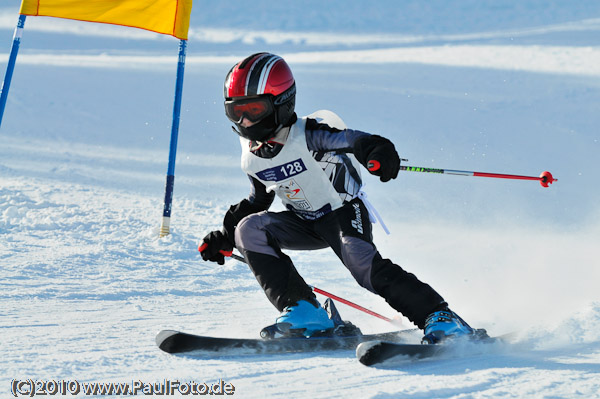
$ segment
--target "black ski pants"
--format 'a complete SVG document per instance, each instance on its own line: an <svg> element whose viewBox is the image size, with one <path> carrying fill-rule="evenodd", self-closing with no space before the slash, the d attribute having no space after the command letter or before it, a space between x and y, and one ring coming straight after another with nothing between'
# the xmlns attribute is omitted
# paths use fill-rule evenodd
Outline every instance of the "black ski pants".
<svg viewBox="0 0 600 399"><path fill-rule="evenodd" d="M239 222L235 231L235 246L244 256L250 268L273 305L280 311L300 300L316 301L314 293L298 273L291 260L282 250L312 250L331 247L359 284L370 291L381 296L394 308L422 329L427 316L434 311L447 306L442 297L429 286L388 259L382 258L373 243L372 228L367 209L358 197L339 208L314 221L301 219L291 211L255 213L246 217Z"/></svg>

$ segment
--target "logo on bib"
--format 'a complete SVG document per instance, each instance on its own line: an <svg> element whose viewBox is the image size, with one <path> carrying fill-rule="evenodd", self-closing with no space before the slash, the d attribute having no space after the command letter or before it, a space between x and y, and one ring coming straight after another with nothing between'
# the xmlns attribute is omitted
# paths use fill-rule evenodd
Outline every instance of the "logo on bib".
<svg viewBox="0 0 600 399"><path fill-rule="evenodd" d="M312 210L312 206L306 199L304 193L302 189L293 178L289 180L278 185L277 190L277 195L286 200L286 202L291 203L293 207L297 209L308 210Z"/></svg>

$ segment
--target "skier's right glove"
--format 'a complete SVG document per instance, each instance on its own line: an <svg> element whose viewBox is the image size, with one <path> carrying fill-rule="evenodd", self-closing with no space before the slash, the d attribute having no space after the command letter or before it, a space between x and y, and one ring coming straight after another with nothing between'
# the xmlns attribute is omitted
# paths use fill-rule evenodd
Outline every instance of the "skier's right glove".
<svg viewBox="0 0 600 399"><path fill-rule="evenodd" d="M220 265L223 265L225 256L232 256L233 245L222 232L217 230L210 233L205 236L200 244L198 249L204 261L209 261L216 262Z"/></svg>

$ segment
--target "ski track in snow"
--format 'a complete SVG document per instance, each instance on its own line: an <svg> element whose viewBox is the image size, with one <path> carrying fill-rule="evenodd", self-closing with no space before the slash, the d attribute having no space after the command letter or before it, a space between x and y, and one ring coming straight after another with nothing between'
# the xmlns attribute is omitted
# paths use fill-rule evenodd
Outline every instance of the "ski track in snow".
<svg viewBox="0 0 600 399"><path fill-rule="evenodd" d="M249 29L192 27L191 38L213 50L188 56L173 209L172 235L158 239L174 81L174 42L147 32L67 21L29 18L0 135L0 329L4 334L0 346L0 397L10 397L11 379L117 382L176 380L215 383L220 379L235 385L235 397L332 398L600 398L600 269L596 250L600 227L596 184L600 98L600 44L597 39L600 17L592 2L586 2L587 14L568 2L543 3L527 0L513 17L522 24L508 27L494 21L486 31L477 17L511 12L489 1L473 3L449 16L469 15L464 32L448 25L422 27L416 22L402 31L340 33L325 30L335 20L325 18L321 29ZM426 166L468 165L490 171L550 169L560 180L547 190L533 184L405 174L386 186L366 175L367 192L393 232L386 238L376 224L373 231L380 251L437 288L463 318L495 335L514 332L514 346L493 345L482 355L457 352L456 356L416 362L391 361L370 369L359 364L350 350L330 353L205 358L167 355L155 348L154 335L163 328L230 337L254 337L277 317L248 268L234 259L221 266L200 261L196 250L199 238L219 226L228 206L247 195L248 183L239 170L236 139L222 113L222 77L231 64L249 52L267 47L283 54L295 68L302 89L298 105L302 112L330 106L352 127L390 135L404 154ZM302 275L314 285L391 317L393 313L383 300L359 288L330 251L290 252ZM392 329L387 323L338 304L339 311L368 334ZM15 10L0 10L0 32L12 31ZM52 37L69 34L64 52ZM87 39L95 41L98 51L84 47ZM2 53L0 66L3 70L8 54ZM528 12L536 24L524 23ZM216 14L227 9L211 4ZM563 13L576 19L559 20ZM404 318L402 329L413 326ZM8 48L10 36L0 40ZM409 1L405 12L415 12Z"/></svg>

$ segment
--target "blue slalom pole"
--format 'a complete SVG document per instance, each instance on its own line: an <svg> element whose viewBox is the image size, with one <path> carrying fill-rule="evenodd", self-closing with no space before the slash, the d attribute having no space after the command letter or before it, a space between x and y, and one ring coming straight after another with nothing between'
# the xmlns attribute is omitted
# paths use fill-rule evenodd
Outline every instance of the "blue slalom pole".
<svg viewBox="0 0 600 399"><path fill-rule="evenodd" d="M173 113L172 125L170 143L169 160L166 181L163 215L160 231L160 237L164 237L170 233L170 221L172 205L176 156L180 117L185 63L187 42L186 40L180 40L178 62L176 84Z"/></svg>
<svg viewBox="0 0 600 399"><path fill-rule="evenodd" d="M26 16L20 14L17 26L15 30L14 36L8 63L6 72L2 88L0 90L0 127L1 125L4 111L12 78L17 56L19 50L22 34L24 27Z"/></svg>

